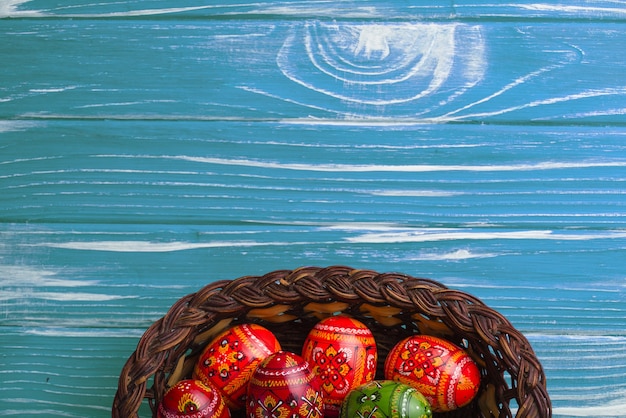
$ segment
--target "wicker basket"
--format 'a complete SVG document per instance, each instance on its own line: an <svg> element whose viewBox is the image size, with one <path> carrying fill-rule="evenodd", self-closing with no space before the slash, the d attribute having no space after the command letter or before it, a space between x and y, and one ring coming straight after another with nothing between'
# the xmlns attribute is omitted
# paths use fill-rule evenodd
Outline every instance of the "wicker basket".
<svg viewBox="0 0 626 418"><path fill-rule="evenodd" d="M340 312L346 313L362 321L373 331L379 349L379 363L384 361L389 350L402 338L417 333L429 334L445 338L464 347L479 365L482 376L480 392L471 404L454 412L434 415L440 417L551 417L552 413L543 369L527 339L504 317L473 296L461 291L450 289L436 281L395 273L380 273L341 266L333 266L325 268L313 267L274 271L261 276L246 276L230 281L218 281L178 300L163 317L157 321L144 333L135 351L122 369L111 415L122 418L136 417L143 399L147 398L154 415L159 401L167 388L183 378L188 377L203 347L217 334L230 325L243 322L257 322L273 331L279 338L283 349L299 352L308 332L319 319ZM378 376L382 376L380 363Z"/></svg>

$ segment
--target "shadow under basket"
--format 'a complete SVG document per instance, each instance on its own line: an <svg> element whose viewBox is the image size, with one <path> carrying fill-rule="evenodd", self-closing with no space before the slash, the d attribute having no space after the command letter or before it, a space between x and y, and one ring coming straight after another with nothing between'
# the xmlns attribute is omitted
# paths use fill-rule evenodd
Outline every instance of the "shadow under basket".
<svg viewBox="0 0 626 418"><path fill-rule="evenodd" d="M277 270L261 276L246 276L233 280L215 282L178 300L165 315L147 329L121 371L111 416L122 418L136 417L142 403L147 399L153 415L165 391L178 381L189 377L202 350L218 333L237 323L259 323L274 332L284 350L300 353L304 341L310 329L323 317L344 313L362 321L372 330L377 343L379 358L377 378L382 378L384 362L390 349L401 339L414 334L427 334L444 338L464 348L473 358L481 370L481 386L478 394L470 404L453 412L434 414L435 417L551 417L552 410L543 369L527 339L503 316L472 295L451 289L436 281L397 273L384 273L341 266L325 267L304 267L294 270Z"/></svg>

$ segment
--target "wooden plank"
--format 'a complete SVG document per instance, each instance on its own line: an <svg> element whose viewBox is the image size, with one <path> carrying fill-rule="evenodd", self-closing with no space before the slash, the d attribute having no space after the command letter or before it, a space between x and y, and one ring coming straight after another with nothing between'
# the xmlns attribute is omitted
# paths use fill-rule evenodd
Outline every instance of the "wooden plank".
<svg viewBox="0 0 626 418"><path fill-rule="evenodd" d="M0 11L0 16L36 18L41 17L65 17L130 18L156 16L170 18L191 17L195 18L210 17L240 17L272 16L280 18L328 18L381 19L385 20L394 19L412 20L423 19L553 19L573 19L577 20L598 19L603 21L624 19L626 12L619 2L607 0L576 0L565 3L555 0L541 1L531 0L517 1L512 3L483 2L471 0L464 0L441 3L414 3L402 1L361 0L355 1L337 1L319 0L313 1L291 0L264 0L251 2L236 0L228 0L213 4L187 0L178 2L174 5L169 1L158 0L102 2L78 1L60 1L54 2L42 0L7 0Z"/></svg>
<svg viewBox="0 0 626 418"><path fill-rule="evenodd" d="M453 23L280 21L272 20L180 21L50 20L40 21L5 21L3 35L12 40L1 47L7 63L0 85L3 105L0 112L4 118L55 119L59 118L213 120L218 119L273 120L296 119L359 119L421 122L591 124L624 124L626 67L617 51L626 48L626 33L620 24L570 23ZM43 41L47 47L32 55L22 52L37 49Z"/></svg>
<svg viewBox="0 0 626 418"><path fill-rule="evenodd" d="M512 228L529 226L624 228L624 218L614 216L624 208L624 149L622 128L608 128L599 136L595 127L585 128L526 127L521 134L516 126L439 125L377 126L272 123L149 121L62 121L31 122L4 134L0 214L6 222L139 223L177 223L202 224L252 222L274 219L286 222L378 222L381 218L393 223L454 226L496 222ZM569 200L580 201L576 206L567 205ZM278 202L289 200L288 206Z"/></svg>

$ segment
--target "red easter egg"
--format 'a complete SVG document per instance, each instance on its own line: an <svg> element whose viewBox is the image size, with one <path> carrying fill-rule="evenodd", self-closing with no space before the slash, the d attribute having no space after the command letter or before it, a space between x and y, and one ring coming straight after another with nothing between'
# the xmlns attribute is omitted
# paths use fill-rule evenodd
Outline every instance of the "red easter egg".
<svg viewBox="0 0 626 418"><path fill-rule="evenodd" d="M157 418L230 418L230 412L222 398L221 394L216 389L197 380L190 379L181 381L166 391L157 409Z"/></svg>
<svg viewBox="0 0 626 418"><path fill-rule="evenodd" d="M310 367L308 362L298 355L290 352L280 351L269 356L259 364L250 381L247 394L246 414L247 418L275 418L279 417L292 418L323 418L323 395L320 389L320 384Z"/></svg>
<svg viewBox="0 0 626 418"><path fill-rule="evenodd" d="M448 341L436 337L425 335L414 335L399 342L390 352L385 363L385 378L398 381L413 386L427 398L434 412L447 412L464 406L470 403L477 393L480 385L480 372L476 364L466 351Z"/></svg>
<svg viewBox="0 0 626 418"><path fill-rule="evenodd" d="M259 362L271 354L280 350L280 345L275 335L267 329L259 325L253 324L240 324L222 332L204 349L193 371L193 378L212 384L220 391L227 405L234 410L244 409L245 405L245 398L248 383Z"/></svg>
<svg viewBox="0 0 626 418"><path fill-rule="evenodd" d="M303 346L302 357L310 363L314 372L320 380L325 402L324 413L325 417L330 418L338 417L343 400L351 390L375 379L377 360L377 349L372 332L362 322L344 315L339 315L326 318L315 325L308 335Z"/></svg>

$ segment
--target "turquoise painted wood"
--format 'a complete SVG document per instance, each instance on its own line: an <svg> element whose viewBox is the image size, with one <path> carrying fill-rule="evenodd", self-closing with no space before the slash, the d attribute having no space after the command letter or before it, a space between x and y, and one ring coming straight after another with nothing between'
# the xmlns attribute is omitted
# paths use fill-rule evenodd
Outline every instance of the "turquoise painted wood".
<svg viewBox="0 0 626 418"><path fill-rule="evenodd" d="M609 1L485 3L464 1L425 4L395 1L268 1L211 3L192 1L92 2L32 0L0 2L0 354L0 416L108 417L120 370L144 330L182 296L212 281L300 266L340 264L426 276L472 293L506 315L530 340L545 368L556 417L620 417L626 409L626 128L626 6Z"/></svg>

